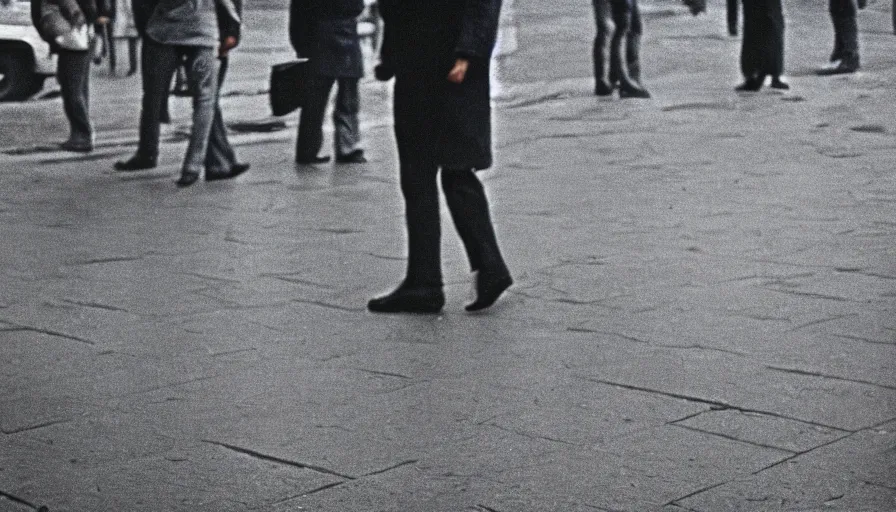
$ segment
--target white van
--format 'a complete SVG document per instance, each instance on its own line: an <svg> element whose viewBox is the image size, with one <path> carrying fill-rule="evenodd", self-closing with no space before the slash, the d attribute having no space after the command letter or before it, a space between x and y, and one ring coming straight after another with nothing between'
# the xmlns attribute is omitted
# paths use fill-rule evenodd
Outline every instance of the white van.
<svg viewBox="0 0 896 512"><path fill-rule="evenodd" d="M27 99L40 91L46 78L56 74L56 57L51 54L49 45L43 41L32 24L30 13L30 0L0 0L0 101L13 101Z"/></svg>

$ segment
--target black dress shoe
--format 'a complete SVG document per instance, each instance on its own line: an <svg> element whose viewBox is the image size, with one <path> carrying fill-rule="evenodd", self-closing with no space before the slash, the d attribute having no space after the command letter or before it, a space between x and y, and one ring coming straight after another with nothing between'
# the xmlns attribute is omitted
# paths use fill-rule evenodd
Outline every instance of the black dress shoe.
<svg viewBox="0 0 896 512"><path fill-rule="evenodd" d="M514 282L508 271L504 270L499 272L480 271L477 276L477 297L474 302L465 306L465 310L470 312L484 309L493 305L503 292L509 288Z"/></svg>
<svg viewBox="0 0 896 512"><path fill-rule="evenodd" d="M790 86L787 82L782 81L780 77L774 77L770 83L770 87L775 89L782 90L790 90Z"/></svg>
<svg viewBox="0 0 896 512"><path fill-rule="evenodd" d="M194 172L183 171L179 179L175 181L176 185L181 188L187 187L194 184L199 179L200 173Z"/></svg>
<svg viewBox="0 0 896 512"><path fill-rule="evenodd" d="M68 140L60 144L60 148L66 151L82 153L88 153L94 150L93 145L89 142L77 142L70 140Z"/></svg>
<svg viewBox="0 0 896 512"><path fill-rule="evenodd" d="M828 65L816 71L816 74L820 76L829 76L843 74L849 74L857 72L859 68L858 64L851 63L843 59L833 61L830 65Z"/></svg>
<svg viewBox="0 0 896 512"><path fill-rule="evenodd" d="M296 156L295 162L299 164L320 164L329 162L331 158L330 156Z"/></svg>
<svg viewBox="0 0 896 512"><path fill-rule="evenodd" d="M594 94L598 96L608 96L613 94L614 88L612 85L605 80L601 79L597 79L595 85Z"/></svg>
<svg viewBox="0 0 896 512"><path fill-rule="evenodd" d="M366 163L367 161L364 155L364 151L360 149L356 149L345 155L336 155L336 163Z"/></svg>
<svg viewBox="0 0 896 512"><path fill-rule="evenodd" d="M251 164L245 163L239 163L233 165L229 171L222 172L206 171L205 178L206 181L216 181L230 179L234 178L249 170Z"/></svg>
<svg viewBox="0 0 896 512"><path fill-rule="evenodd" d="M756 92L760 90L764 82L765 78L764 76L762 77L755 76L753 77L749 77L741 84L734 88L739 92Z"/></svg>
<svg viewBox="0 0 896 512"><path fill-rule="evenodd" d="M438 313L444 306L445 298L441 287L433 286L410 286L402 284L394 291L384 296L375 298L368 302L368 309L373 312L394 313Z"/></svg>
<svg viewBox="0 0 896 512"><path fill-rule="evenodd" d="M637 86L633 84L629 84L625 85L620 85L619 92L620 98L633 98L648 99L652 97L647 90L643 88Z"/></svg>
<svg viewBox="0 0 896 512"><path fill-rule="evenodd" d="M113 167L119 171L135 171L155 168L157 164L157 161L155 157L147 157L137 154L128 159L116 162Z"/></svg>

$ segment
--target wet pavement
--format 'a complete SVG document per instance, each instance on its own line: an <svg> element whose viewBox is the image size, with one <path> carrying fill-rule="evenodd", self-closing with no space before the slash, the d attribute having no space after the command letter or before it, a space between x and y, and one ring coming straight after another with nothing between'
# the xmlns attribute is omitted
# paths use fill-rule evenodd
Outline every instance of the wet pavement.
<svg viewBox="0 0 896 512"><path fill-rule="evenodd" d="M93 79L99 149L85 157L50 150L46 142L63 138L58 99L0 106L0 241L0 510L101 511L543 511L896 510L896 274L896 61L889 3L874 2L860 15L864 70L856 75L821 79L810 72L827 57L832 36L825 8L804 0L787 1L789 93L736 94L738 39L726 36L722 5L695 19L674 1L645 2L644 80L653 100L596 99L591 93L590 42L594 28L588 1L506 0L495 114L496 166L483 174L515 287L485 315L462 312L473 291L464 255L444 211L443 248L448 303L440 316L373 315L365 311L366 300L398 283L404 268L404 234L386 86L365 80L363 125L369 164L294 166L294 115L280 131L233 133L238 153L253 169L231 183L202 183L180 191L173 184L185 143L167 142L157 170L123 175L110 170L114 160L133 151L139 78ZM266 66L290 58L287 45L268 41L283 11L251 10L245 45L235 54L224 114L235 127L267 124ZM166 135L173 142L188 120L188 103L182 102ZM26 130L42 130L43 143L27 137Z"/></svg>

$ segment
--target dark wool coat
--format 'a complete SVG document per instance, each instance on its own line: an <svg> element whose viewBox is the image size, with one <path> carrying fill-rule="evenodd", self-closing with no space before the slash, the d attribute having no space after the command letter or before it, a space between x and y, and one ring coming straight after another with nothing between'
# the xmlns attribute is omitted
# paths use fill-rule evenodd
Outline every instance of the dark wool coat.
<svg viewBox="0 0 896 512"><path fill-rule="evenodd" d="M379 7L385 24L381 60L382 66L396 74L396 104L403 104L395 111L397 125L403 121L398 117L413 115L415 110L423 111L437 125L429 127L435 134L433 153L438 165L445 168L468 169L485 169L492 165L489 74L490 59L497 37L501 0L379 0ZM448 82L447 76L458 56L470 59L470 66L464 81L459 85ZM415 91L416 87L400 87L398 83L429 84L427 91ZM398 98L399 94L411 95L411 98Z"/></svg>
<svg viewBox="0 0 896 512"><path fill-rule="evenodd" d="M752 0L743 2L743 35L741 53L741 70L744 76L748 78L756 75L763 76L779 76L783 74L784 68L784 34L785 24L781 0Z"/></svg>
<svg viewBox="0 0 896 512"><path fill-rule="evenodd" d="M290 6L289 32L292 45L298 55L309 59L309 71L317 76L351 78L359 78L363 76L363 61L357 27L357 19L364 9L364 0L292 0Z"/></svg>

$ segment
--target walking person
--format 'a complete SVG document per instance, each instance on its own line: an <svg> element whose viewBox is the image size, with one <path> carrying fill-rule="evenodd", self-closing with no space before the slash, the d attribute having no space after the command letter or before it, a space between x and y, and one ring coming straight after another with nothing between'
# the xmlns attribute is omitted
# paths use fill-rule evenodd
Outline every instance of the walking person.
<svg viewBox="0 0 896 512"><path fill-rule="evenodd" d="M640 44L643 28L637 0L592 0L597 31L592 48L592 53L595 77L595 94L599 96L609 96L618 86L620 98L650 98L650 93L640 84ZM607 68L609 52L609 75Z"/></svg>
<svg viewBox="0 0 896 512"><path fill-rule="evenodd" d="M63 150L84 153L92 151L94 143L94 134L89 112L89 86L91 55L87 38L87 27L97 24L102 25L108 23L111 10L106 0L32 0L31 5L31 16L34 24L42 38L48 42L51 48L58 56L57 79L59 83L64 111L69 123L70 131L68 139L59 145Z"/></svg>
<svg viewBox="0 0 896 512"><path fill-rule="evenodd" d="M216 50L219 46L218 4L226 6L225 15L239 20L232 0L134 0L135 20L139 31L143 34L142 71L143 93L138 149L131 158L116 163L115 168L120 171L133 171L154 168L157 164L160 133L160 117L176 67L185 59L187 74L193 93L193 111L191 132L186 153L177 184L180 188L190 186L198 180L205 166L218 95L218 74ZM219 171L206 169L206 181L232 178L239 174L238 169L232 169L223 174Z"/></svg>
<svg viewBox="0 0 896 512"><path fill-rule="evenodd" d="M126 76L131 76L137 72L138 66L138 35L131 0L112 0L112 18L108 49L110 72L115 74L119 56L123 46L127 46L127 54L129 58Z"/></svg>
<svg viewBox="0 0 896 512"><path fill-rule="evenodd" d="M737 91L759 91L768 76L772 77L771 88L786 90L791 87L782 80L784 68L784 34L785 24L781 0L753 0L743 2L743 35L740 60L741 70L746 81L736 87Z"/></svg>
<svg viewBox="0 0 896 512"><path fill-rule="evenodd" d="M357 21L364 9L364 0L292 0L290 7L289 30L291 43L298 57L309 58L309 74L308 95L301 109L296 147L295 162L302 164L327 163L331 157L318 155L324 139L322 127L331 89L337 84L337 92L333 114L335 129L334 143L337 163L366 163L363 150L359 146L361 138L358 116L360 107L359 81L363 74L363 62L357 25Z"/></svg>
<svg viewBox="0 0 896 512"><path fill-rule="evenodd" d="M828 75L847 74L856 72L860 67L857 15L859 9L865 9L868 0L829 0L829 13L832 21L834 32L834 47L829 59L828 64L817 71L818 75Z"/></svg>
<svg viewBox="0 0 896 512"><path fill-rule="evenodd" d="M375 312L404 312L437 313L444 305L440 250L440 222L437 178L441 170L441 184L451 216L466 250L472 272L476 272L476 300L465 307L469 312L490 307L513 282L499 248L490 217L488 200L476 172L492 166L490 106L490 58L496 39L501 0L432 0L428 2L408 2L400 0L380 0L380 10L385 23L380 65L376 68L377 79L388 80L394 76L394 126L400 166L400 182L405 204L408 252L406 277L396 290L368 302L368 309Z"/></svg>

